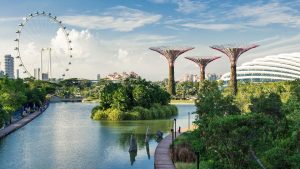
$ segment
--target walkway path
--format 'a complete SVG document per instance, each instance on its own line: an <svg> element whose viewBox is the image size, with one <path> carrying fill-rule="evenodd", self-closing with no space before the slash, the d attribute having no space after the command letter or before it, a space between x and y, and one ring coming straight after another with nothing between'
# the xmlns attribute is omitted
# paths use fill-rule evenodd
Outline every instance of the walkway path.
<svg viewBox="0 0 300 169"><path fill-rule="evenodd" d="M154 168L157 169L176 169L170 156L171 155L170 150L170 146L172 143L172 134L170 134L162 140L156 148L154 158ZM185 129L181 129L181 133L178 133L177 131L176 135L177 137L181 134L189 130L187 129L189 128L183 128ZM194 128L195 127L192 127L192 131Z"/></svg>
<svg viewBox="0 0 300 169"><path fill-rule="evenodd" d="M170 134L162 140L156 148L154 158L154 168L157 169L175 169L175 167L170 157L170 146L172 142L172 134Z"/></svg>
<svg viewBox="0 0 300 169"><path fill-rule="evenodd" d="M44 109L43 111L37 111L33 113L28 115L20 120L16 122L1 130L0 131L0 139L8 135L18 129L24 126L38 116L43 113Z"/></svg>

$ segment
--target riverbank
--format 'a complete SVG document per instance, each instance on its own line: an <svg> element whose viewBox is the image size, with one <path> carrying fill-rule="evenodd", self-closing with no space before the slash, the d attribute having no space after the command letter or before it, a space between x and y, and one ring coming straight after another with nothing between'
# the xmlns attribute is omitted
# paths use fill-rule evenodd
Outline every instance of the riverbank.
<svg viewBox="0 0 300 169"><path fill-rule="evenodd" d="M172 100L171 99L170 104L181 104L194 105L195 104L195 100Z"/></svg>
<svg viewBox="0 0 300 169"><path fill-rule="evenodd" d="M26 116L18 121L11 124L7 127L4 128L0 130L0 139L3 138L8 135L20 128L24 126L41 114L48 108L49 104L46 104L43 109L37 111L33 113Z"/></svg>

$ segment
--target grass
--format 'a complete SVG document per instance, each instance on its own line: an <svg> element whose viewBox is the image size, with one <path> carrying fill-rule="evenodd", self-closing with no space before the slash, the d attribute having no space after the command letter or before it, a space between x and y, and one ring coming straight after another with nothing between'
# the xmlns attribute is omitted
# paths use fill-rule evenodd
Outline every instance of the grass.
<svg viewBox="0 0 300 169"><path fill-rule="evenodd" d="M171 100L171 104L194 104L195 103L194 100Z"/></svg>
<svg viewBox="0 0 300 169"><path fill-rule="evenodd" d="M189 141L188 142L189 136L188 138L189 132L184 132L186 133L183 133L174 140L174 144L175 146L183 143L188 143Z"/></svg>
<svg viewBox="0 0 300 169"><path fill-rule="evenodd" d="M176 162L175 165L176 169L196 169L197 168L196 163L190 163Z"/></svg>

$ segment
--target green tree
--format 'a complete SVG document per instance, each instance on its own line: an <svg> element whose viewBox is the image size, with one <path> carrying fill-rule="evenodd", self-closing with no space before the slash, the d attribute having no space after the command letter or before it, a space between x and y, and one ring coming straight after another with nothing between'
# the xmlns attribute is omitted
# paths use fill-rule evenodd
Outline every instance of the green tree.
<svg viewBox="0 0 300 169"><path fill-rule="evenodd" d="M251 100L252 106L251 104L250 109L252 112L265 113L274 116L278 117L282 117L281 109L282 103L279 95L274 93L269 93L271 94L263 94L261 95L257 98L251 98Z"/></svg>
<svg viewBox="0 0 300 169"><path fill-rule="evenodd" d="M224 96L219 88L219 84L216 82L211 82L206 80L202 82L198 94L198 98L196 102L197 109L196 113L197 113L199 118L218 115L238 114L240 111L235 105L233 96Z"/></svg>

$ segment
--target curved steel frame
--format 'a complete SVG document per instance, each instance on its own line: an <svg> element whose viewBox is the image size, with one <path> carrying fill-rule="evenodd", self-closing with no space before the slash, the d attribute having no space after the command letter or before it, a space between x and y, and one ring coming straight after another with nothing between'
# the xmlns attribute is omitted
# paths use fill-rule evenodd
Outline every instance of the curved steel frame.
<svg viewBox="0 0 300 169"><path fill-rule="evenodd" d="M299 79L300 77L300 53L294 53L290 54L282 54L266 56L267 57L255 59L249 62L243 63L241 66L237 67L237 80L246 80L253 81L251 80L255 79L258 81L262 81L262 83L265 79L272 80L292 80ZM221 80L228 82L230 78L230 72L224 74L221 78Z"/></svg>
<svg viewBox="0 0 300 169"><path fill-rule="evenodd" d="M17 42L17 47L14 49L17 51L17 55L16 57L20 62L22 64L18 65L23 68L24 72L23 71L24 75L26 73L29 77L33 77L27 69L24 64L21 57L20 48L19 49L21 34L24 27L32 18L42 16L42 17L46 17L51 20L58 24L58 26L62 29L64 34L66 38L68 49L68 54L70 59L72 58L72 54L71 53L72 49L71 45L71 41L69 38L69 34L66 29L66 25L65 27L62 23L62 21L59 21L56 16L52 16L51 13L47 13L43 11L44 12L38 12L29 14L24 20L21 24L19 24L20 29L17 30L17 39L14 40ZM70 70L69 69L68 66L65 70L66 72ZM71 61L70 62L69 60L68 65L71 65ZM63 72L62 77L65 77L65 73L64 74Z"/></svg>

